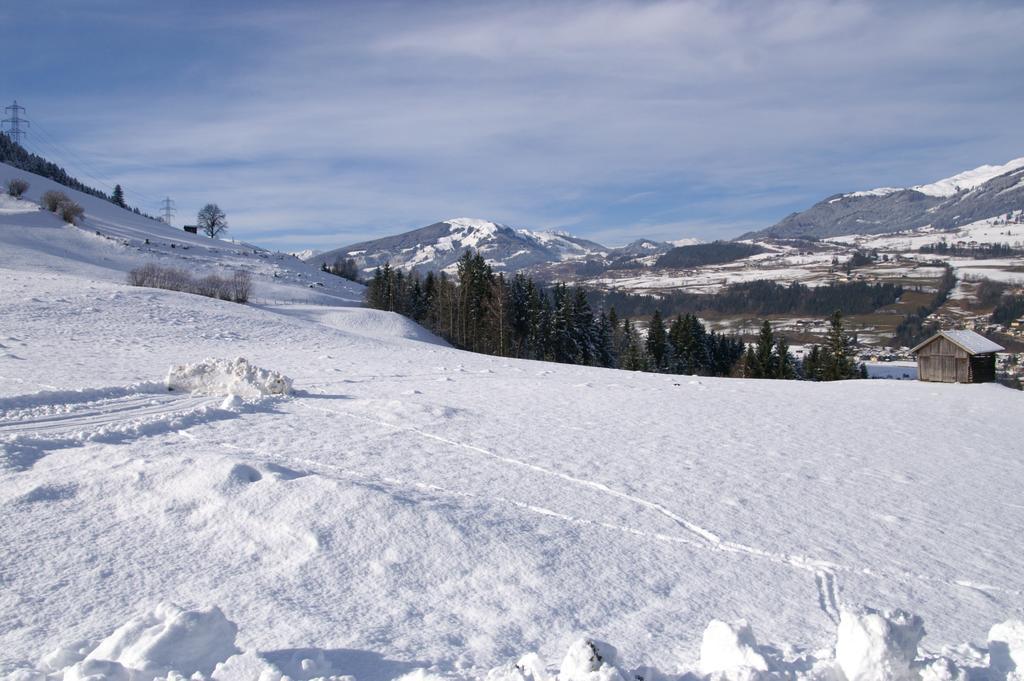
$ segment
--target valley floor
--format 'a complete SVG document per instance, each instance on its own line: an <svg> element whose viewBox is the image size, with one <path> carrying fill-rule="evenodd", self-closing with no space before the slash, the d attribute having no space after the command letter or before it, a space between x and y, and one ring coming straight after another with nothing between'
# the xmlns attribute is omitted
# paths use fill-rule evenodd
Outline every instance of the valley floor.
<svg viewBox="0 0 1024 681"><path fill-rule="evenodd" d="M1024 615L1024 574L1021 434L1024 394L992 385L963 386L884 381L817 384L652 375L493 358L453 350L396 315L352 307L240 305L62 273L0 268L0 668L0 674L29 665L60 644L101 639L126 620L164 600L198 608L217 604L238 627L238 646L281 664L315 651L334 672L369 681L391 679L418 667L470 678L531 650L555 663L573 640L588 634L611 642L631 667L648 664L666 672L695 668L702 630L712 618L749 620L760 638L795 656L831 647L841 604L904 608L924 616L926 652L966 641L983 642L991 624ZM235 355L294 378L295 394L243 404L163 392L155 385L173 364ZM293 679L314 676L296 667Z"/></svg>

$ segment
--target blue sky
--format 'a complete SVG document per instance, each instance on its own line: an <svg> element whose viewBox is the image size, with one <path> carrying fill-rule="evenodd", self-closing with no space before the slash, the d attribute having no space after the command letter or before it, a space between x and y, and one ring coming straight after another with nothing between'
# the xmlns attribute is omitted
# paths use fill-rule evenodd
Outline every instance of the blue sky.
<svg viewBox="0 0 1024 681"><path fill-rule="evenodd" d="M479 217L530 228L564 229L614 246L636 238L725 238L768 225L833 193L928 182L975 166L1024 156L1019 120L1024 106L1024 5L1018 2L721 1L467 2L410 1L295 3L37 1L0 6L0 40L7 61L0 77L0 101L20 100L33 124L27 145L100 188L121 182L130 202L154 214L165 194L176 200L180 225L209 200L227 211L232 236L282 250L334 247L459 216Z"/></svg>

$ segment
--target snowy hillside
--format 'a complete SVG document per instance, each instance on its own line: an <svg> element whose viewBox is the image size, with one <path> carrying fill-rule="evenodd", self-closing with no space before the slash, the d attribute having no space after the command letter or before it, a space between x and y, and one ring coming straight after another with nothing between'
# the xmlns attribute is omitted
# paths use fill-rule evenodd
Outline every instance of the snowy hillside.
<svg viewBox="0 0 1024 681"><path fill-rule="evenodd" d="M82 198L88 218L82 228L67 227L28 203L5 199L0 209L0 557L0 673L15 679L212 679L278 681L350 676L362 681L466 679L558 681L705 678L930 679L953 678L958 665L978 678L1006 679L1006 670L1024 668L1023 628L992 625L1024 616L1023 504L1017 502L1024 477L1019 441L1024 395L996 386L855 381L829 384L678 377L502 359L453 350L397 315L350 306L360 289L339 279L308 288L319 272L293 258L238 244L211 242ZM251 264L263 291L250 306L124 284L124 271L151 258L204 272ZM909 609L924 621L902 613L872 614L859 607Z"/></svg>
<svg viewBox="0 0 1024 681"><path fill-rule="evenodd" d="M821 238L860 234L884 234L930 226L940 229L954 229L976 221L993 217L1024 208L1024 156L1000 165L984 165L935 182L904 188L886 187L831 196L819 202L807 210L792 214L768 229L743 235L741 239L813 237Z"/></svg>
<svg viewBox="0 0 1024 681"><path fill-rule="evenodd" d="M926 195L945 198L951 197L962 191L969 191L977 188L997 177L1024 167L1024 156L1000 165L984 165L929 184L914 186L913 190Z"/></svg>
<svg viewBox="0 0 1024 681"><path fill-rule="evenodd" d="M201 274L222 274L238 269L249 271L256 281L255 299L261 301L298 301L345 305L359 304L362 298L362 287L335 276L326 274L290 255L272 252L249 244L196 235L120 208L104 200L69 189L47 179L0 164L0 188L13 178L23 178L31 185L22 200L0 193L0 226L6 266L34 270L67 270L108 281L124 282L129 269L150 262L163 266L183 268ZM66 225L53 214L42 210L38 204L39 197L48 190L62 191L85 208L85 219L76 227Z"/></svg>

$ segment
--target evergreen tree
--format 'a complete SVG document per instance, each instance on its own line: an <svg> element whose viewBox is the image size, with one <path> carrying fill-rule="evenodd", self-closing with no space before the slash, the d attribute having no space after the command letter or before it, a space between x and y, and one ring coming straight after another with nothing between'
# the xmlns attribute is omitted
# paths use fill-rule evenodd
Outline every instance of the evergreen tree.
<svg viewBox="0 0 1024 681"><path fill-rule="evenodd" d="M576 354L575 363L587 365L594 364L597 353L596 346L596 337L595 320L583 288L575 287L571 303L571 332L573 336Z"/></svg>
<svg viewBox="0 0 1024 681"><path fill-rule="evenodd" d="M859 371L854 362L854 352L852 339L844 330L841 311L837 310L831 315L829 322L829 329L826 339L824 356L822 360L821 379L827 381L842 380L859 377Z"/></svg>
<svg viewBox="0 0 1024 681"><path fill-rule="evenodd" d="M749 369L753 378L775 378L777 373L777 358L775 354L775 339L770 322L766 319L762 324L754 353L753 364Z"/></svg>
<svg viewBox="0 0 1024 681"><path fill-rule="evenodd" d="M656 310L653 315L649 324L646 345L646 349L650 359L650 368L654 371L662 371L667 367L668 351L668 342L667 335L661 315L660 310Z"/></svg>
<svg viewBox="0 0 1024 681"><path fill-rule="evenodd" d="M821 380L822 367L821 364L821 350L819 346L815 344L806 353L802 365L802 372L804 380L817 381Z"/></svg>
<svg viewBox="0 0 1024 681"><path fill-rule="evenodd" d="M624 323L623 333L625 346L620 359L621 368L636 371L647 371L649 366L648 356L636 327L627 320Z"/></svg>
<svg viewBox="0 0 1024 681"><path fill-rule="evenodd" d="M736 377L747 378L760 378L756 352L753 344L746 346L746 349L737 363L732 375Z"/></svg>
<svg viewBox="0 0 1024 681"><path fill-rule="evenodd" d="M790 380L796 378L795 360L789 349L788 341L784 336L778 335L776 341L776 365L775 378L786 380Z"/></svg>
<svg viewBox="0 0 1024 681"><path fill-rule="evenodd" d="M602 367L613 368L617 366L617 360L613 337L610 315L602 312L599 317L595 330L595 360L597 365Z"/></svg>
<svg viewBox="0 0 1024 681"><path fill-rule="evenodd" d="M123 190L120 184L116 184L114 188L113 193L111 199L112 203L123 208L127 208L127 205L125 201L124 196Z"/></svg>

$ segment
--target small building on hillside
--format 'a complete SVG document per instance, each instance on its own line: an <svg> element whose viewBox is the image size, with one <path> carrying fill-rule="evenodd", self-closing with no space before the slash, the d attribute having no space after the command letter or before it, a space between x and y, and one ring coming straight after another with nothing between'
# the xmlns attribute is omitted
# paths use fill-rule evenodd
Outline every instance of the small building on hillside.
<svg viewBox="0 0 1024 681"><path fill-rule="evenodd" d="M991 382L995 380L996 364L995 353L1003 351L1003 347L973 331L962 330L941 331L915 347L911 351L917 358L919 380L923 381L957 383L976 383Z"/></svg>
<svg viewBox="0 0 1024 681"><path fill-rule="evenodd" d="M184 225L184 231L193 234L197 234L198 232L198 226L196 225Z"/></svg>

